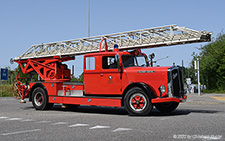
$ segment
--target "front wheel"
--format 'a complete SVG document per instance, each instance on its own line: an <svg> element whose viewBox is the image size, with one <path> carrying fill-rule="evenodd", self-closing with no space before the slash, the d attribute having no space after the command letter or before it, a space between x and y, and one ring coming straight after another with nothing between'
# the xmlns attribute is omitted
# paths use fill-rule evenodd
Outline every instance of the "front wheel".
<svg viewBox="0 0 225 141"><path fill-rule="evenodd" d="M46 93L44 89L40 87L36 87L38 88L35 88L32 94L32 103L36 110L40 110L51 109L53 105L52 103L48 103L48 98Z"/></svg>
<svg viewBox="0 0 225 141"><path fill-rule="evenodd" d="M151 101L149 97L142 89L138 87L135 87L131 89L126 93L124 100L124 106L127 111L130 115L138 115L142 116L147 115L151 112L153 106L152 105Z"/></svg>
<svg viewBox="0 0 225 141"><path fill-rule="evenodd" d="M156 109L160 111L160 112L167 113L174 111L178 106L180 104L177 102L168 102L166 103L159 103L155 104Z"/></svg>

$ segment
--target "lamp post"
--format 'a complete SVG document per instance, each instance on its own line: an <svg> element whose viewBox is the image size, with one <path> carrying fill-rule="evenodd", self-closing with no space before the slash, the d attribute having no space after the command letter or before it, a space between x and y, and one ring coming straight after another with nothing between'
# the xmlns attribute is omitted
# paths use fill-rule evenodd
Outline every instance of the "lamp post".
<svg viewBox="0 0 225 141"><path fill-rule="evenodd" d="M90 37L90 0L88 0L88 37ZM90 59L89 57L88 62L88 66L90 70L90 62L91 64Z"/></svg>
<svg viewBox="0 0 225 141"><path fill-rule="evenodd" d="M90 37L90 0L88 0L88 37Z"/></svg>
<svg viewBox="0 0 225 141"><path fill-rule="evenodd" d="M198 81L198 96L200 96L200 77L199 64L199 58L197 58L197 67Z"/></svg>

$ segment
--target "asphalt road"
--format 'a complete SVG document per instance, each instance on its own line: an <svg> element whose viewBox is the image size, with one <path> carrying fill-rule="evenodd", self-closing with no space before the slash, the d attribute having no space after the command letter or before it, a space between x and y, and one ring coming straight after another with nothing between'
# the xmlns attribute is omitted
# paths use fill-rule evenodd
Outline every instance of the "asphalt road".
<svg viewBox="0 0 225 141"><path fill-rule="evenodd" d="M81 141L85 140L98 141L123 141L130 140L128 141L171 140L225 140L225 101L214 97L221 97L212 95L199 97L194 95L190 95L188 101L185 103L180 104L177 110L169 114L163 114L154 109L151 114L152 115L142 117L132 116L128 116L127 112L122 108L93 107L87 106L81 106L75 110L62 109L60 105L56 105L52 110L42 111L38 111L34 109L31 103L22 104L18 101L12 98L0 98L0 141L21 140L68 140Z"/></svg>

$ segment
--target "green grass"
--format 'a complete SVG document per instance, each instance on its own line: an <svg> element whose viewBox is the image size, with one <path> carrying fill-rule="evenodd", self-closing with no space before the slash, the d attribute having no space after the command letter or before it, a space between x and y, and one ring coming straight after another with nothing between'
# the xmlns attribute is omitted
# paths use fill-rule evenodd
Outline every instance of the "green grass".
<svg viewBox="0 0 225 141"><path fill-rule="evenodd" d="M202 90L204 94L205 93L213 93L224 94L225 92L224 90Z"/></svg>
<svg viewBox="0 0 225 141"><path fill-rule="evenodd" d="M12 91L12 85L6 84L8 85L2 85L2 97L12 97L13 96ZM1 93L0 96L1 98Z"/></svg>

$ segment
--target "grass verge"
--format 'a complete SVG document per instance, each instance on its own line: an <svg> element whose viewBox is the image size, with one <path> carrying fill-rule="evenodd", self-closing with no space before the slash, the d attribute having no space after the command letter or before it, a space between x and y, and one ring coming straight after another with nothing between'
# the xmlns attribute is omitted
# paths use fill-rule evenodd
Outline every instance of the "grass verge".
<svg viewBox="0 0 225 141"><path fill-rule="evenodd" d="M12 85L2 85L2 97L12 97L13 96L12 91ZM1 98L1 93L0 96Z"/></svg>
<svg viewBox="0 0 225 141"><path fill-rule="evenodd" d="M204 94L205 93L211 93L224 94L225 92L224 90L202 90Z"/></svg>

